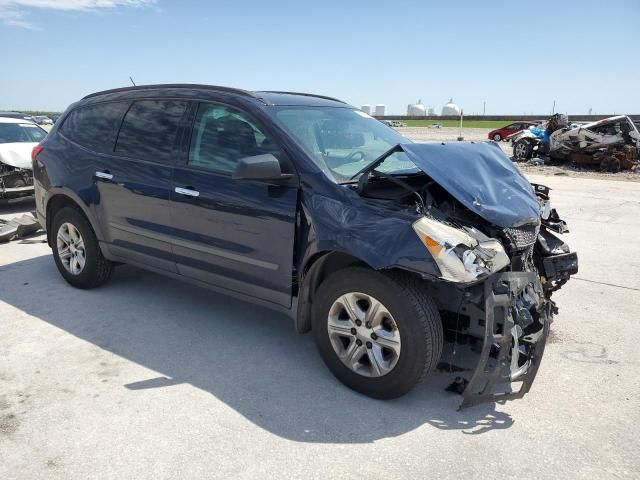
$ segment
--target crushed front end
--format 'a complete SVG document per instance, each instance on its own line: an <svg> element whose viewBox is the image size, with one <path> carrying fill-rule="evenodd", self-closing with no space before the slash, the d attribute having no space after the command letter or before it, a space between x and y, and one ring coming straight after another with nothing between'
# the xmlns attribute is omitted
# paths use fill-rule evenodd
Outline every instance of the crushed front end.
<svg viewBox="0 0 640 480"><path fill-rule="evenodd" d="M538 371L554 316L559 310L551 297L553 292L561 288L578 269L577 253L570 251L568 246L553 233L567 233L569 228L549 203L549 189L543 185L532 184L541 204L541 217L538 221L493 232L504 244L511 261L507 268L490 276L480 285L470 286L463 290L460 303L466 313L461 324L459 314L448 325L453 330L467 335L469 342L479 354L479 360L470 378L459 377L456 381L457 389L463 395L462 408L488 401L507 400L521 398L529 391Z"/></svg>
<svg viewBox="0 0 640 480"><path fill-rule="evenodd" d="M33 194L34 189L32 169L20 168L0 162L0 199L5 198L16 198L22 196Z"/></svg>
<svg viewBox="0 0 640 480"><path fill-rule="evenodd" d="M568 227L550 204L549 195L550 189L543 185L531 184L495 144L413 144L398 146L423 172L394 177L374 172L359 180L358 192L365 197L405 204L419 215L412 227L437 266L439 275L424 274L425 287L437 303L444 326L446 340L454 344L449 370L472 372L468 378L461 376L447 389L463 394L462 408L482 402L520 398L529 391L539 368L552 321L558 309L551 297L578 269L577 256L555 233L568 233ZM456 350L463 345L479 359L472 365L454 365ZM397 192L398 187L408 192L404 197Z"/></svg>
<svg viewBox="0 0 640 480"><path fill-rule="evenodd" d="M494 275L484 283L484 324L480 326L484 332L484 336L478 364L463 393L462 408L486 401L520 398L529 391L537 372L544 350L555 307L552 301L546 299L539 279L534 272L508 272ZM514 384L520 384L518 389L514 390Z"/></svg>

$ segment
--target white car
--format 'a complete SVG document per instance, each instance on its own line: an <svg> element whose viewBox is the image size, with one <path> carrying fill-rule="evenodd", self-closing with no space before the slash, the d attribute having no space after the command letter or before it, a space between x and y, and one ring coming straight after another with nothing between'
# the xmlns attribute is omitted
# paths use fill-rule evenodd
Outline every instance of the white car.
<svg viewBox="0 0 640 480"><path fill-rule="evenodd" d="M14 198L33 194L33 176L31 158L32 149L47 135L46 131L34 123L23 119L0 117L0 198Z"/></svg>
<svg viewBox="0 0 640 480"><path fill-rule="evenodd" d="M54 123L52 119L47 116L33 116L33 121L39 125L53 125Z"/></svg>

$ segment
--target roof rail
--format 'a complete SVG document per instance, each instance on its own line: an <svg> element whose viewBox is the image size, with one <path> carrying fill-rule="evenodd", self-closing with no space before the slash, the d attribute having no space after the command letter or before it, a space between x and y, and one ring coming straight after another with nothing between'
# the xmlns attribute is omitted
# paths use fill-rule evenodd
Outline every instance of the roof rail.
<svg viewBox="0 0 640 480"><path fill-rule="evenodd" d="M347 103L343 101L332 97L322 95L306 93L295 92L279 91L264 91L260 92L254 92L257 93L269 93L280 94L297 95L302 96L319 98L327 100L334 101L345 104Z"/></svg>
<svg viewBox="0 0 640 480"><path fill-rule="evenodd" d="M149 85L143 85L117 88L96 92L85 96L82 100L98 96L113 93L132 91L143 90L166 88L187 88L204 89L247 96L254 98L260 98L253 93L245 90L221 86L206 85L200 84L153 84Z"/></svg>

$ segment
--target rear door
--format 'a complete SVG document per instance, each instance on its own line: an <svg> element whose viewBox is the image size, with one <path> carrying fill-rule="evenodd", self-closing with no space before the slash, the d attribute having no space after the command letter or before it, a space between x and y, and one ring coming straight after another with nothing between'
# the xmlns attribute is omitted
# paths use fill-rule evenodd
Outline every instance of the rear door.
<svg viewBox="0 0 640 480"><path fill-rule="evenodd" d="M291 303L292 270L297 196L295 181L290 185L280 185L262 181L232 180L231 175L239 158L268 153L275 155L281 162L285 172L292 173L288 158L261 124L246 113L230 106L211 103L203 103L198 106L189 143L190 147L186 163L175 167L171 196L173 235L173 248L179 273L220 287L288 307Z"/></svg>
<svg viewBox="0 0 640 480"><path fill-rule="evenodd" d="M112 253L129 261L136 261L152 267L175 272L176 268L171 249L170 237L171 233L169 208L172 171L179 143L179 134L187 115L189 102L182 100L160 99L135 100L129 105L119 130L113 152L98 159L95 175L98 193L99 217Z"/></svg>

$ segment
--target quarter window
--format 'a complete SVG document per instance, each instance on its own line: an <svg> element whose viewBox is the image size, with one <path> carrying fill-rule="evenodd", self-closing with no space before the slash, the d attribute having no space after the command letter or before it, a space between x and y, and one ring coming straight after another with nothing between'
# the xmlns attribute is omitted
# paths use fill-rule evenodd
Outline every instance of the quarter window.
<svg viewBox="0 0 640 480"><path fill-rule="evenodd" d="M189 165L225 173L232 173L238 160L244 157L266 154L272 154L278 158L283 166L283 170L287 171L284 155L281 149L267 137L251 118L242 112L226 106L207 104L200 104L198 110L191 140L191 145L189 155Z"/></svg>
<svg viewBox="0 0 640 480"><path fill-rule="evenodd" d="M189 102L169 100L145 100L134 102L126 114L119 133L115 150L117 154L133 158L170 163L176 150L178 132Z"/></svg>
<svg viewBox="0 0 640 480"><path fill-rule="evenodd" d="M109 153L113 151L116 133L129 102L108 102L78 108L72 111L67 117L61 127L61 133L69 139L89 149L103 153Z"/></svg>

